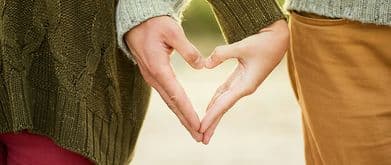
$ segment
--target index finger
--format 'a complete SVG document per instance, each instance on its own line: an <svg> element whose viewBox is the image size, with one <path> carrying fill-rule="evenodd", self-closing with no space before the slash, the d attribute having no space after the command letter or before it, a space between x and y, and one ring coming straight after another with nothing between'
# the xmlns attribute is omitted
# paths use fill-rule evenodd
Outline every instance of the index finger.
<svg viewBox="0 0 391 165"><path fill-rule="evenodd" d="M245 95L240 90L230 89L220 95L215 101L213 105L211 105L205 116L202 121L200 131L201 133L205 133L206 130L223 114L231 108L232 108L235 103L242 97Z"/></svg>
<svg viewBox="0 0 391 165"><path fill-rule="evenodd" d="M168 65L164 65L158 70L159 74L156 74L154 78L168 96L168 98L173 106L181 113L182 113L185 118L189 123L191 127L195 130L198 130L200 126L200 120L191 103L183 88L180 84L175 77L175 75L172 68Z"/></svg>
<svg viewBox="0 0 391 165"><path fill-rule="evenodd" d="M196 69L202 69L204 64L203 59L201 53L187 38L182 28L178 26L178 29L171 33L167 33L169 34L167 39L165 42L172 47L184 58L186 62Z"/></svg>

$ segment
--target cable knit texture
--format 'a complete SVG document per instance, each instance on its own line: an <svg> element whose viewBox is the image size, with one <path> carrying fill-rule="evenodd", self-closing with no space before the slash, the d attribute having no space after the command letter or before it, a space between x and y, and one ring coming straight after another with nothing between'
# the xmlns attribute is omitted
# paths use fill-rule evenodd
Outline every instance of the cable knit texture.
<svg viewBox="0 0 391 165"><path fill-rule="evenodd" d="M391 0L288 0L285 4L286 8L289 10L303 11L329 17L336 18L343 18L347 19L361 22L366 23L371 23L381 25L391 25Z"/></svg>
<svg viewBox="0 0 391 165"><path fill-rule="evenodd" d="M12 0L8 1L0 0L1 7L0 28L1 48L0 55L0 133L9 132L14 132L26 129L31 132L47 136L63 147L86 156L100 165L123 165L129 163L145 113L148 103L150 92L150 88L144 81L138 70L116 45L115 16L116 0Z"/></svg>
<svg viewBox="0 0 391 165"><path fill-rule="evenodd" d="M286 18L275 0L209 0L210 4L211 4L216 17L217 18L221 29L227 42L230 43L236 42L254 34L258 33L261 29L269 25L278 20Z"/></svg>
<svg viewBox="0 0 391 165"><path fill-rule="evenodd" d="M50 137L60 146L88 157L99 165L124 165L130 162L139 132L144 119L149 100L150 88L143 79L138 69L118 47L118 41L123 44L122 36L125 31L152 17L160 15L168 15L178 19L180 9L184 2L164 0L126 0L119 2L126 8L119 7L124 14L119 27L121 32L117 34L115 20L122 17L115 16L118 0L0 0L0 10L2 14L0 20L0 133L27 130L34 133ZM284 17L280 14L273 0L265 0L261 1L247 0L242 3L232 0L210 1L225 33L230 42L244 38L270 23L271 19Z"/></svg>

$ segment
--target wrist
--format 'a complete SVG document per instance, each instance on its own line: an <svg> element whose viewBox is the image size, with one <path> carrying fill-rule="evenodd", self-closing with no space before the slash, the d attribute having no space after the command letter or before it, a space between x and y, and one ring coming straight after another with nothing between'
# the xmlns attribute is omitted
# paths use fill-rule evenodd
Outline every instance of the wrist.
<svg viewBox="0 0 391 165"><path fill-rule="evenodd" d="M289 31L288 24L285 19L281 19L277 21L276 21L268 26L260 30L259 33L269 32L273 32L274 33L274 37L277 37L281 39L281 40L285 40L288 41L289 39Z"/></svg>
<svg viewBox="0 0 391 165"><path fill-rule="evenodd" d="M260 30L259 33L269 31L277 31L283 33L289 33L288 25L286 21L287 20L281 19L280 19Z"/></svg>

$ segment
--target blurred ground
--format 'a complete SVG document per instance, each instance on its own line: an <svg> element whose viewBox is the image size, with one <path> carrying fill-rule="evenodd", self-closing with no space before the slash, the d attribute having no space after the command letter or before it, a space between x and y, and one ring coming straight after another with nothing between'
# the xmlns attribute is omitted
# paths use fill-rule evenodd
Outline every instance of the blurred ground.
<svg viewBox="0 0 391 165"><path fill-rule="evenodd" d="M252 96L245 97L228 112L220 123L210 144L206 146L196 143L181 125L176 117L166 106L157 93L153 90L150 106L136 149L136 154L132 165L247 165L304 165L300 112L292 91L289 80L285 61L284 59L278 67ZM216 88L224 81L235 67L235 61L230 61L214 70L208 70L196 71L190 68L178 55L173 55L173 65L177 73L177 77L182 84L201 117ZM185 15L184 27L188 36L206 57L218 44L223 44L223 40L211 15L205 3L197 1L188 11ZM202 24L202 27L196 28L197 22ZM205 26L203 21L211 22ZM201 8L205 12L200 12Z"/></svg>

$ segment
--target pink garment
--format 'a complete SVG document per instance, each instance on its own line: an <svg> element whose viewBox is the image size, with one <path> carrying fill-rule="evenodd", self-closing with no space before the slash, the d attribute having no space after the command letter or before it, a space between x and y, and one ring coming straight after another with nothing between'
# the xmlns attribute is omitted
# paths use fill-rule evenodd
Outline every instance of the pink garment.
<svg viewBox="0 0 391 165"><path fill-rule="evenodd" d="M43 136L29 133L24 131L18 133L14 133L0 134L0 165L93 165L92 161L78 154L68 150L62 148L54 143L50 138Z"/></svg>

